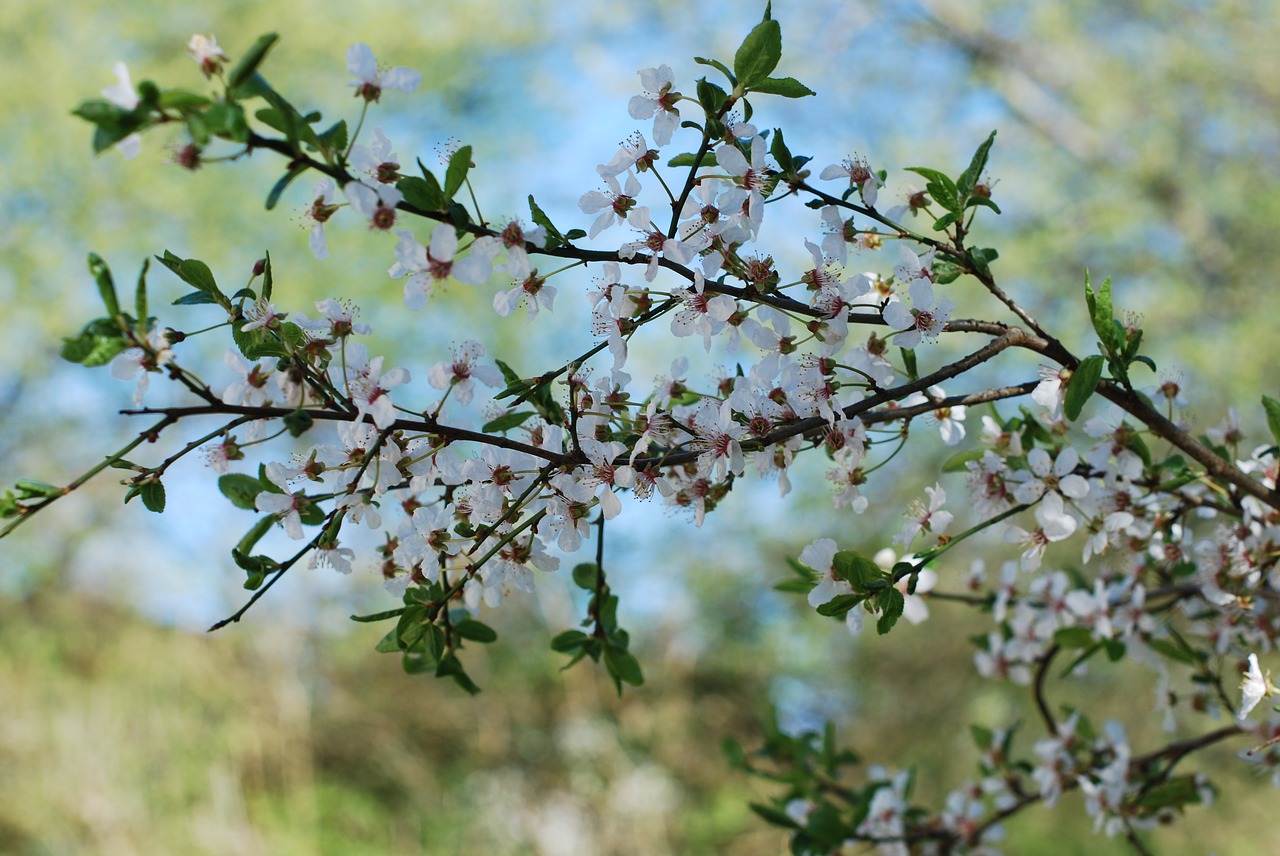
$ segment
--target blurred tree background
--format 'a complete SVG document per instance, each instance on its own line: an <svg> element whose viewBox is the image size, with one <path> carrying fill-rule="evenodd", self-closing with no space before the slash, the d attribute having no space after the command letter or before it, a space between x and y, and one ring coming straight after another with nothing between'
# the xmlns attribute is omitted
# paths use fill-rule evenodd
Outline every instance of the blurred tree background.
<svg viewBox="0 0 1280 856"><path fill-rule="evenodd" d="M865 552L884 547L939 453L902 472L900 497L881 484L882 513L833 513L818 468L784 506L769 485L739 492L699 530L652 507L612 535L608 560L649 681L622 699L588 667L562 673L546 642L582 612L561 575L544 576L538 595L491 616L503 639L468 662L486 692L473 700L449 685L410 677L371 650L384 628L349 625L344 616L389 605L370 566L347 579L299 568L240 624L209 637L199 631L240 604L242 574L224 553L246 522L204 485L195 463L159 518L119 504L121 492L107 475L3 542L0 590L0 850L5 853L783 853L786 843L746 808L769 790L728 768L718 744L732 736L751 749L772 706L785 728L813 728L829 717L867 762L917 766L920 794L936 804L976 759L965 722L1001 728L1021 716L1019 693L975 679L970 652L954 640L983 630L982 621L934 601L929 623L859 641L772 588L804 543L823 535ZM58 362L57 346L95 311L84 255L100 251L125 283L149 253L203 257L230 283L270 249L281 299L297 311L335 293L356 297L376 331L372 347L421 377L457 329L492 323L488 292L457 289L405 321L399 288L357 227L329 230L333 258L315 263L295 214L309 188L298 184L274 213L260 205L279 165L262 160L183 173L153 134L137 160L90 156L89 129L68 111L111 81L111 63L126 60L134 76L197 88L198 73L182 49L192 32L215 33L231 56L267 30L284 35L266 70L276 87L332 117L355 116L342 55L352 41L368 41L382 61L423 71L424 87L407 98L392 92L373 115L407 163L455 136L475 147L477 189L487 213L520 213L532 191L557 223L582 222L575 202L635 123L625 114L638 69L669 62L686 90L701 72L691 56L728 57L759 14L724 0L699 2L347 3L338 14L320 2L168 4L76 0L56 7L24 0L0 8L1 96L0 298L7 336L0 344L0 483L28 476L65 483L135 426L106 414L130 405L131 386ZM761 126L784 126L793 151L815 155L817 167L857 152L890 172L889 195L902 192L906 165L960 165L993 127L999 129L992 170L1004 215L989 225L1003 283L1081 347L1091 339L1079 299L1084 270L1115 277L1118 306L1145 313L1150 349L1163 371L1184 371L1198 428L1274 390L1279 148L1280 18L1267 2L846 2L779 2L785 71L818 91L817 99L759 106ZM1223 802L1156 841L1169 852L1263 853L1280 844L1266 813L1275 793L1223 748L1195 761L1223 786ZM1076 797L1052 813L1033 809L1009 824L1008 853L1124 853L1118 843L1091 836ZM1152 744L1153 678L1102 666L1062 690L1065 701L1104 696L1100 709L1129 723L1135 747ZM538 325L498 355L522 367L554 357ZM585 303L563 283L557 312L571 332ZM972 552L939 569L942 590L957 590ZM179 295L168 274L152 272L155 294ZM806 259L798 237L782 252Z"/></svg>

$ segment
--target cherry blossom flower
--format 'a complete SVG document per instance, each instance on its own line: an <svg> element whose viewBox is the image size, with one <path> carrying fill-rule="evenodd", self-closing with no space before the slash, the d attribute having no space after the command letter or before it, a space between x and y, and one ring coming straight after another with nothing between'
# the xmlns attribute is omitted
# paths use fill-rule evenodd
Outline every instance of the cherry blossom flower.
<svg viewBox="0 0 1280 856"><path fill-rule="evenodd" d="M421 74L403 67L396 67L388 70L380 71L374 53L366 43L356 43L349 48L346 55L348 71L357 78L349 84L356 89L355 95L369 102L378 102L383 89L394 89L409 93L415 90L421 81Z"/></svg>
<svg viewBox="0 0 1280 856"><path fill-rule="evenodd" d="M931 282L926 278L919 278L911 281L909 289L912 305L910 311L895 295L881 312L885 322L899 332L894 338L894 343L904 348L914 348L923 340L934 341L941 332L950 318L955 304L947 297L936 298Z"/></svg>
<svg viewBox="0 0 1280 856"><path fill-rule="evenodd" d="M390 389L409 381L410 377L408 370L400 366L383 373L384 357L380 355L370 359L366 348L361 343L353 343L346 346L346 378L351 397L357 407L358 421L368 414L379 430L384 430L396 420L396 413L389 393Z"/></svg>
<svg viewBox="0 0 1280 856"><path fill-rule="evenodd" d="M462 405L469 404L474 395L476 380L490 387L503 387L503 378L497 366L479 363L486 350L477 341L469 340L452 349L452 360L448 362L437 362L429 372L429 381L435 389L452 388L452 396Z"/></svg>
<svg viewBox="0 0 1280 856"><path fill-rule="evenodd" d="M304 223L309 222L311 226L309 242L314 256L319 260L325 260L329 254L324 228L325 224L340 207L334 204L335 186L331 179L325 178L314 185L312 193L313 201L303 212Z"/></svg>
<svg viewBox="0 0 1280 856"><path fill-rule="evenodd" d="M220 72L227 58L213 36L206 37L200 34L193 34L190 39L187 48L192 58L200 67L207 79Z"/></svg>
<svg viewBox="0 0 1280 856"><path fill-rule="evenodd" d="M762 221L764 206L763 192L768 188L769 180L765 159L767 147L763 138L756 136L750 143L750 162L743 154L738 146L727 144L720 147L716 153L718 162L748 194L747 209L752 235L757 232Z"/></svg>
<svg viewBox="0 0 1280 856"><path fill-rule="evenodd" d="M1014 497L1020 503L1032 503L1048 492L1054 492L1073 499L1083 498L1089 491L1088 481L1073 472L1079 462L1079 455L1073 447L1067 446L1059 454L1055 462L1048 452L1040 448L1033 449L1026 455L1030 471L1017 471L1010 476L1011 481L1020 482L1014 491Z"/></svg>
<svg viewBox="0 0 1280 856"><path fill-rule="evenodd" d="M1278 692L1270 680L1270 673L1263 673L1260 668L1256 654L1251 653L1248 658L1249 667L1241 685L1242 700L1240 708L1237 714L1237 719L1244 720L1258 703L1268 696Z"/></svg>
<svg viewBox="0 0 1280 856"><path fill-rule="evenodd" d="M800 563L816 571L818 575L818 579L808 596L809 605L815 608L839 596L853 593L853 588L848 581L836 575L834 567L834 558L837 551L837 545L833 539L824 538L816 540L803 549L799 557Z"/></svg>
<svg viewBox="0 0 1280 856"><path fill-rule="evenodd" d="M1019 544L1024 547L1020 563L1023 570L1029 572L1038 569L1048 544L1063 540L1073 534L1079 523L1065 510L1063 499L1058 492L1049 492L1044 495L1035 512L1035 518L1040 525L1037 529L1029 532L1017 526L1010 526L1003 537L1006 542Z"/></svg>
<svg viewBox="0 0 1280 856"><path fill-rule="evenodd" d="M819 177L823 180L831 180L839 178L847 178L852 186L858 188L864 203L869 207L874 208L877 197L878 189L883 183L880 178L871 170L866 158L847 158L840 164L835 164L825 167Z"/></svg>
<svg viewBox="0 0 1280 856"><path fill-rule="evenodd" d="M1065 399L1066 389L1066 384L1072 373L1069 369L1043 366L1038 371L1041 381L1032 392L1032 399L1037 403L1050 409L1050 418L1055 419L1059 417Z"/></svg>
<svg viewBox="0 0 1280 856"><path fill-rule="evenodd" d="M907 511L908 520L892 541L908 547L917 536L926 531L939 535L943 534L953 519L953 513L940 510L946 499L946 494L939 484L931 488L925 486L924 491L929 497L929 504L927 508L920 500L913 500Z"/></svg>
<svg viewBox="0 0 1280 856"><path fill-rule="evenodd" d="M290 539L299 540L304 536L299 513L302 497L290 491L288 486L289 470L277 464L268 464L265 469L267 477L283 492L277 493L265 490L258 493L255 499L255 508L260 512L275 515Z"/></svg>
<svg viewBox="0 0 1280 856"><path fill-rule="evenodd" d="M302 329L315 332L323 331L336 342L355 334L368 335L372 332L370 325L354 322L359 310L351 301L335 299L325 299L316 302L316 308L325 318L313 320L298 315L295 321Z"/></svg>
<svg viewBox="0 0 1280 856"><path fill-rule="evenodd" d="M172 361L173 355L169 341L161 331L154 331L148 336L146 348L140 347L129 348L115 357L111 364L111 373L114 378L121 380L135 380L134 404L140 405L143 397L149 386L150 374L160 372L162 367Z"/></svg>
<svg viewBox="0 0 1280 856"><path fill-rule="evenodd" d="M374 128L369 145L359 144L352 148L350 156L351 167L354 172L364 176L370 184L395 184L400 178L398 156L392 149L392 145L382 128Z"/></svg>
<svg viewBox="0 0 1280 856"><path fill-rule="evenodd" d="M352 181L343 186L343 190L353 208L370 220L370 228L379 231L387 231L396 223L396 207L403 198L401 192L393 186L386 184L378 184L370 185L363 182Z"/></svg>
<svg viewBox="0 0 1280 856"><path fill-rule="evenodd" d="M589 237L593 239L605 229L623 222L627 222L636 206L635 200L642 188L640 182L633 173L628 172L625 185L620 185L616 177L608 175L603 176L609 188L607 192L589 191L580 197L579 204L581 212L589 215L599 213L589 230Z"/></svg>
<svg viewBox="0 0 1280 856"><path fill-rule="evenodd" d="M711 351L711 338L723 328L726 321L737 309L736 301L728 295L720 294L709 297L705 294L705 281L701 272L695 271L694 287L672 294L682 299L685 306L672 317L671 332L676 337L688 337L696 331L700 333L707 351Z"/></svg>
<svg viewBox="0 0 1280 856"><path fill-rule="evenodd" d="M435 284L444 282L451 277L465 284L478 285L486 281L491 273L491 260L498 251L497 241L489 237L477 240L466 257L456 260L458 240L454 228L448 224L438 224L433 230L429 249L418 243L410 231L397 230L396 263L388 270L392 279L408 275L404 291L405 305L412 310L420 309L428 300Z"/></svg>
<svg viewBox="0 0 1280 856"><path fill-rule="evenodd" d="M628 111L632 118L642 121L654 116L653 135L655 142L659 147L667 145L679 123L679 111L675 106L682 97L680 93L673 91L674 77L672 69L664 64L654 68L639 70L644 94L633 96L628 104Z"/></svg>

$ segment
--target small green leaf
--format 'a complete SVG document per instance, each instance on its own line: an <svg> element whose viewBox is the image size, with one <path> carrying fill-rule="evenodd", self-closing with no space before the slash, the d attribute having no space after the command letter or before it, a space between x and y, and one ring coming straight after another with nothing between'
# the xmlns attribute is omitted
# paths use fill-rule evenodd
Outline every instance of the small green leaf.
<svg viewBox="0 0 1280 856"><path fill-rule="evenodd" d="M621 684L625 683L632 686L641 686L644 682L643 674L638 660L625 648L612 643L605 645L604 658L607 671L614 679L619 694L621 694Z"/></svg>
<svg viewBox="0 0 1280 856"><path fill-rule="evenodd" d="M585 633L579 630L574 629L564 631L552 639L550 646L553 650L562 653L571 653L580 650L585 643L591 639Z"/></svg>
<svg viewBox="0 0 1280 856"><path fill-rule="evenodd" d="M895 587L888 587L875 598L881 611L880 617L877 621L877 634L886 635L895 625L903 613L905 602L905 596Z"/></svg>
<svg viewBox="0 0 1280 856"><path fill-rule="evenodd" d="M406 177L397 182L396 187L401 193L408 204L423 211L438 211L445 207L443 192L433 177L429 180L413 177Z"/></svg>
<svg viewBox="0 0 1280 856"><path fill-rule="evenodd" d="M208 106L212 103L208 97L182 89L171 89L161 92L158 103L159 108L170 110L177 110L184 113L189 111L198 110Z"/></svg>
<svg viewBox="0 0 1280 856"><path fill-rule="evenodd" d="M471 165L472 149L469 145L462 147L452 155L447 168L444 189L444 197L451 200L463 184Z"/></svg>
<svg viewBox="0 0 1280 856"><path fill-rule="evenodd" d="M816 93L794 78L787 77L783 78L767 78L758 82L751 87L751 91L758 93L776 95L788 98L797 98L816 95Z"/></svg>
<svg viewBox="0 0 1280 856"><path fill-rule="evenodd" d="M724 104L728 99L728 93L721 87L708 81L704 78L699 78L696 84L697 98L709 118L719 115Z"/></svg>
<svg viewBox="0 0 1280 856"><path fill-rule="evenodd" d="M695 56L694 61L699 64L705 65L716 68L724 74L729 81L731 85L736 85L736 80L733 74L728 67L718 60Z"/></svg>
<svg viewBox="0 0 1280 856"><path fill-rule="evenodd" d="M497 640L498 635L491 627L479 621L472 619L465 619L453 625L454 631L462 638L484 644L491 643Z"/></svg>
<svg viewBox="0 0 1280 856"><path fill-rule="evenodd" d="M545 248L550 249L568 243L567 239L554 225L542 209L537 205L532 194L529 194L528 201L532 218L535 224L541 226L546 230L547 236Z"/></svg>
<svg viewBox="0 0 1280 856"><path fill-rule="evenodd" d="M282 194L292 181L305 172L308 167L300 166L289 170L278 180L269 193L265 203L266 210L272 210L278 202Z"/></svg>
<svg viewBox="0 0 1280 856"><path fill-rule="evenodd" d="M518 427L530 417L537 415L532 411L521 411L502 414L486 423L482 428L482 432L486 434L501 433Z"/></svg>
<svg viewBox="0 0 1280 856"><path fill-rule="evenodd" d="M309 413L300 408L291 412L281 420L291 435L296 438L301 436L311 429L314 424L314 419Z"/></svg>
<svg viewBox="0 0 1280 856"><path fill-rule="evenodd" d="M150 259L145 258L139 274L135 292L135 311L137 320L146 326L148 319L148 304L146 280Z"/></svg>
<svg viewBox="0 0 1280 856"><path fill-rule="evenodd" d="M778 22L766 19L754 27L744 40L735 55L733 69L739 87L746 91L754 89L756 84L765 81L776 67L781 57L781 34Z"/></svg>
<svg viewBox="0 0 1280 856"><path fill-rule="evenodd" d="M597 588L599 577L599 566L593 563L580 563L574 567L572 574L572 578L574 582L578 587L588 591L593 591Z"/></svg>
<svg viewBox="0 0 1280 856"><path fill-rule="evenodd" d="M845 550L836 552L833 563L833 569L837 577L846 580L858 591L864 590L874 581L884 579L884 573L873 560L854 551Z"/></svg>
<svg viewBox="0 0 1280 856"><path fill-rule="evenodd" d="M1095 643L1092 631L1085 627L1064 627L1057 630L1054 634L1054 642L1064 648L1087 648Z"/></svg>
<svg viewBox="0 0 1280 856"><path fill-rule="evenodd" d="M762 804L753 802L748 805L757 815L770 824L788 829L799 830L804 828L784 811Z"/></svg>
<svg viewBox="0 0 1280 856"><path fill-rule="evenodd" d="M230 500L234 506L247 510L256 510L255 500L257 495L265 489L264 485L258 479L244 474L231 473L222 475L218 480L218 487L221 493Z"/></svg>
<svg viewBox="0 0 1280 856"><path fill-rule="evenodd" d="M1106 279L1096 294L1091 285L1089 274L1086 270L1085 290L1087 305L1089 309L1092 323L1107 356L1113 357L1119 355L1123 344L1117 333L1113 312L1110 277Z"/></svg>
<svg viewBox="0 0 1280 856"><path fill-rule="evenodd" d="M1261 400L1265 415L1267 424L1276 443L1280 444L1280 401L1264 395Z"/></svg>
<svg viewBox="0 0 1280 856"><path fill-rule="evenodd" d="M267 515L258 520L254 525L237 544L235 549L243 554L249 555L255 546L276 523L276 515Z"/></svg>
<svg viewBox="0 0 1280 856"><path fill-rule="evenodd" d="M982 173L986 166L990 150L997 133L994 129L989 136L978 148L974 155L968 168L961 175L957 183L958 192L961 197L967 198L980 179Z"/></svg>
<svg viewBox="0 0 1280 856"><path fill-rule="evenodd" d="M1104 360L1101 355L1091 355L1080 362L1068 382L1064 396L1063 411L1068 420L1077 421L1084 405L1095 392L1101 376Z"/></svg>
<svg viewBox="0 0 1280 856"><path fill-rule="evenodd" d="M668 166L673 168L684 167L691 167L695 165L695 153L682 153L671 158L668 162ZM718 162L714 152L707 152L702 155L701 159L696 162L699 167L713 167L718 166Z"/></svg>
<svg viewBox="0 0 1280 856"><path fill-rule="evenodd" d="M397 618L404 613L406 607L399 608L377 613L357 616L353 615L349 616L350 620L363 623L368 623L386 620L393 618ZM273 518L268 518L268 520L273 520Z"/></svg>
<svg viewBox="0 0 1280 856"><path fill-rule="evenodd" d="M228 74L228 87L234 95L236 89L249 81L279 37L277 33L269 33L262 36L250 47Z"/></svg>
<svg viewBox="0 0 1280 856"><path fill-rule="evenodd" d="M206 292L199 291L195 291L173 300L172 305L180 305L184 306L197 305L217 304L218 301L216 297Z"/></svg>
<svg viewBox="0 0 1280 856"><path fill-rule="evenodd" d="M113 280L109 268L103 259L95 253L89 253L88 262L89 271L96 281L100 296L106 308L108 317L114 318L120 314L120 310Z"/></svg>

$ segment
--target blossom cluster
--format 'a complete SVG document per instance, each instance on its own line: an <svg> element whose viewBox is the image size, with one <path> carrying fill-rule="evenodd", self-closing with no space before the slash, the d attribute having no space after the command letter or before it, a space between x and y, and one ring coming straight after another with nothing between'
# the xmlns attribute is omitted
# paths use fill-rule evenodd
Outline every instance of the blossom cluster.
<svg viewBox="0 0 1280 856"><path fill-rule="evenodd" d="M996 250L971 243L975 216L999 210L985 174L994 133L958 176L919 167L927 187L904 186L894 207L878 208L894 185L862 156L846 155L813 175L776 129L758 127L750 99L812 95L795 79L771 77L780 57L780 28L767 16L745 40L723 86L703 80L686 96L668 65L644 69L628 115L652 124L600 158L597 187L581 189L582 229L560 230L530 197L530 217L490 221L458 200L473 167L470 146L449 147L443 174L406 175L396 142L375 126L366 142L324 132L254 77L276 37L265 37L234 66L213 38L193 37L188 49L205 77L225 84L220 100L140 97L123 65L102 97L77 113L98 126L95 146L136 154L139 134L163 123L187 128L184 166L195 166L207 145L276 151L288 159L288 181L308 170L319 175L301 215L317 261L330 255L325 230L356 223L378 241L408 311L430 311L447 284L483 290L500 324L532 324L569 303L585 320L582 346L549 371L523 376L471 338L455 343L418 381L356 339L371 332L345 300L319 301L316 319L276 304L269 258L258 265L249 287L227 296L204 263L167 254L159 260L195 290L179 303L216 305L232 329L231 384L214 390L183 364L181 335L147 315L144 284L133 315L120 308L106 265L92 266L108 312L65 346L64 356L134 381L139 405L152 374L165 374L192 394L196 407L136 411L164 416L149 438L191 414L227 420L200 443L226 497L262 517L231 554L258 597L303 557L346 574L362 564L345 527L362 526L382 537L372 564L402 606L373 618L398 619L379 649L401 653L410 672L430 670L472 688L457 652L494 636L478 619L593 542L632 500L659 499L701 524L747 476L771 480L788 496L799 455L822 456L833 507L857 516L894 495L871 477L911 442L956 447L958 462L906 506L898 534L868 557L821 537L801 550L796 568L810 607L860 633L870 617L880 633L929 618L928 599L943 597L985 609L992 622L973 652L977 674L1031 688L1046 735L1017 761L1008 731L983 737L980 778L953 791L937 813L911 806L905 774L872 767L853 802L862 808L833 827L828 796L810 779L779 799L773 820L795 832L797 852L828 852L848 838L905 854L911 841L946 852L990 852L1006 813L1080 788L1096 830L1130 835L1211 794L1199 779L1154 801L1142 795L1173 780L1140 761L1117 722L1097 736L1080 716L1056 719L1043 698L1050 664L1070 657L1067 681L1100 653L1151 668L1155 711L1170 730L1200 713L1239 712L1216 740L1251 731L1246 715L1275 690L1257 662L1280 635L1280 504L1274 443L1242 455L1235 418L1199 438L1184 425L1185 394L1174 376L1143 392L1129 376L1152 361L1140 353L1142 330L1113 319L1110 284L1083 289L1101 352L1077 357L995 283ZM571 572L591 597L586 626L557 636L556 651L603 662L619 687L641 681L599 553ZM385 69L362 43L345 57L362 118L387 90L413 92L421 78L404 67ZM1030 349L1047 365L1036 380L955 393L978 366L1003 368L1003 353ZM1021 323L956 318L950 285L964 276ZM162 509L168 460L154 467L127 460L136 443L110 460L133 472L128 497ZM636 382L632 342L670 336L674 357L653 383ZM983 562L960 572L951 549L992 529L991 551L1008 555L990 580ZM284 561L254 551L273 526L306 546ZM778 218L810 225L796 247L768 243ZM275 122L251 128L240 101L267 96ZM53 496L28 492L0 506L9 516L30 513ZM725 361L719 371L696 378L684 346ZM936 344L977 335L984 344L959 358ZM1222 687L1238 664L1245 683L1238 707ZM257 474L242 471L246 446L268 453ZM934 219L928 233L900 222L907 213ZM290 455L271 442L283 432L303 441ZM590 284L572 284L573 270L595 264ZM479 396L487 414L481 431L471 427ZM985 404L979 434L967 415ZM1280 768L1274 750L1254 759ZM1104 398L1111 409L1082 420Z"/></svg>

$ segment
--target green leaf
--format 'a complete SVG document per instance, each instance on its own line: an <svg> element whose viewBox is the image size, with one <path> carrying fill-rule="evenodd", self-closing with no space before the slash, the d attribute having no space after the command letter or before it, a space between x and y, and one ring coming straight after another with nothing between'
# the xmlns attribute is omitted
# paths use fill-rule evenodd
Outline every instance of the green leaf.
<svg viewBox="0 0 1280 856"><path fill-rule="evenodd" d="M699 78L696 84L696 90L699 103L703 108L708 117L714 117L718 115L728 98L728 93L721 87L708 81L704 78Z"/></svg>
<svg viewBox="0 0 1280 856"><path fill-rule="evenodd" d="M731 85L736 85L736 79L728 67L718 60L695 56L694 60L696 63L713 67L721 71L729 81Z"/></svg>
<svg viewBox="0 0 1280 856"><path fill-rule="evenodd" d="M250 47L228 74L228 86L234 97L240 97L235 91L240 87L249 82L279 37L277 33L269 33L262 36Z"/></svg>
<svg viewBox="0 0 1280 856"><path fill-rule="evenodd" d="M181 305L185 306L194 305L218 304L218 301L216 297L208 293L199 291L195 291L173 300L172 305Z"/></svg>
<svg viewBox="0 0 1280 856"><path fill-rule="evenodd" d="M305 172L307 167L301 166L289 170L278 180L269 193L265 203L266 210L272 210L278 202L282 194L292 181Z"/></svg>
<svg viewBox="0 0 1280 856"><path fill-rule="evenodd" d="M912 167L905 170L918 174L927 179L926 191L941 207L948 211L959 213L961 209L957 185L949 176L937 170L923 167Z"/></svg>
<svg viewBox="0 0 1280 856"><path fill-rule="evenodd" d="M452 155L447 168L444 189L444 197L451 200L463 184L471 165L472 149L469 145L462 147Z"/></svg>
<svg viewBox="0 0 1280 856"><path fill-rule="evenodd" d="M537 205L532 194L529 194L528 201L532 218L535 224L541 226L546 230L547 238L545 248L549 249L569 243L566 239L554 225L542 209Z"/></svg>
<svg viewBox="0 0 1280 856"><path fill-rule="evenodd" d="M1064 648L1088 648L1095 643L1092 631L1085 627L1065 627L1057 630L1054 634L1054 642Z"/></svg>
<svg viewBox="0 0 1280 856"><path fill-rule="evenodd" d="M751 91L759 93L776 95L788 98L798 98L817 94L796 79L789 77L784 78L767 78L758 82L751 87Z"/></svg>
<svg viewBox="0 0 1280 856"><path fill-rule="evenodd" d="M103 318L89 323L77 337L65 337L60 352L61 357L67 361L93 367L106 364L126 348L127 344L115 319Z"/></svg>
<svg viewBox="0 0 1280 856"><path fill-rule="evenodd" d="M965 450L953 454L945 461L942 467L942 472L964 472L968 470L967 463L974 461L981 460L985 450L978 448Z"/></svg>
<svg viewBox="0 0 1280 856"><path fill-rule="evenodd" d="M733 72L738 81L737 86L746 91L754 89L756 84L765 81L776 67L781 57L781 36L779 22L766 20L755 26L744 40L734 57Z"/></svg>
<svg viewBox="0 0 1280 856"><path fill-rule="evenodd" d="M242 143L248 141L249 131L244 109L239 103L231 103L217 103L208 108L203 114L203 120L209 133L236 142Z"/></svg>
<svg viewBox="0 0 1280 856"><path fill-rule="evenodd" d="M300 408L286 415L282 420L290 435L296 438L301 436L311 429L314 424L314 418L307 412Z"/></svg>
<svg viewBox="0 0 1280 856"><path fill-rule="evenodd" d="M753 812L772 825L795 830L804 828L784 811L762 804L753 802L748 804Z"/></svg>
<svg viewBox="0 0 1280 856"><path fill-rule="evenodd" d="M1101 355L1092 355L1082 360L1068 381L1065 392L1063 410L1068 420L1077 421L1084 405L1095 392L1101 376L1104 360Z"/></svg>
<svg viewBox="0 0 1280 856"><path fill-rule="evenodd" d="M990 150L997 133L994 129L989 136L978 148L973 157L969 166L961 175L957 183L957 187L960 197L968 198L973 188L979 181L982 173L986 166Z"/></svg>
<svg viewBox="0 0 1280 856"><path fill-rule="evenodd" d="M836 552L833 563L833 568L836 576L849 582L858 591L864 590L874 581L884 579L884 573L873 560L854 551L845 550Z"/></svg>
<svg viewBox="0 0 1280 856"><path fill-rule="evenodd" d="M146 275L149 269L150 258L145 258L139 274L135 292L135 312L137 320L145 326L148 322L148 303L146 281Z"/></svg>
<svg viewBox="0 0 1280 856"><path fill-rule="evenodd" d="M340 120L319 135L321 150L334 155L339 155L346 150L348 142L348 127L345 120Z"/></svg>
<svg viewBox="0 0 1280 856"><path fill-rule="evenodd" d="M402 650L396 628L391 628L379 641L375 646L375 651L379 653L397 653Z"/></svg>
<svg viewBox="0 0 1280 856"><path fill-rule="evenodd" d="M471 695L476 695L481 691L480 687L472 681L465 671L460 661L454 653L450 652L442 657L436 670L436 677L452 677L456 683Z"/></svg>
<svg viewBox="0 0 1280 856"><path fill-rule="evenodd" d="M403 178L397 182L396 187L401 193L407 203L423 211L438 211L445 207L443 191L434 177L428 172L429 179L410 177Z"/></svg>
<svg viewBox="0 0 1280 856"><path fill-rule="evenodd" d="M185 112L198 110L209 106L212 102L208 97L182 89L170 89L162 92L159 97L158 106L163 109Z"/></svg>
<svg viewBox="0 0 1280 856"><path fill-rule="evenodd" d="M537 415L532 411L521 411L502 414L486 423L482 428L483 433L488 434L505 432L519 426L530 417Z"/></svg>
<svg viewBox="0 0 1280 856"><path fill-rule="evenodd" d="M1280 401L1264 395L1261 400L1265 415L1267 424L1276 443L1280 444Z"/></svg>
<svg viewBox="0 0 1280 856"><path fill-rule="evenodd" d="M247 510L256 510L255 500L257 495L266 489L259 480L251 476L235 473L221 475L218 480L218 487L221 493L230 500L234 506Z"/></svg>
<svg viewBox="0 0 1280 856"><path fill-rule="evenodd" d="M350 620L363 623L368 623L386 620L393 618L397 618L404 613L406 607L399 608L377 613L364 615L353 615L349 616ZM270 521L274 518L266 518Z"/></svg>
<svg viewBox="0 0 1280 856"><path fill-rule="evenodd" d="M1085 290L1087 304L1094 329L1103 345L1105 354L1112 357L1119 355L1123 344L1117 334L1112 303L1111 282L1109 276L1104 282L1097 293L1093 292L1088 271L1086 271Z"/></svg>
<svg viewBox="0 0 1280 856"><path fill-rule="evenodd" d="M578 587L588 591L595 591L597 587L599 578L599 566L593 563L580 563L574 567L572 574L572 578L574 582Z"/></svg>
<svg viewBox="0 0 1280 856"><path fill-rule="evenodd" d="M975 270L981 275L990 279L990 262L998 258L998 251L993 248L987 248L971 247L968 251L968 257Z"/></svg>
<svg viewBox="0 0 1280 856"><path fill-rule="evenodd" d="M614 680L618 693L621 694L622 689L621 684L625 683L632 686L639 686L645 683L639 661L625 648L612 643L605 645L604 654L604 660L607 671Z"/></svg>
<svg viewBox="0 0 1280 856"><path fill-rule="evenodd" d="M682 167L691 167L695 165L695 153L682 153L671 158L668 162L668 166L673 168ZM699 167L713 167L718 166L718 161L714 152L707 152L702 155L701 159L696 162Z"/></svg>
<svg viewBox="0 0 1280 856"><path fill-rule="evenodd" d="M479 621L472 619L465 619L453 625L454 631L462 638L484 644L491 643L497 640L498 635L491 627Z"/></svg>
<svg viewBox="0 0 1280 856"><path fill-rule="evenodd" d="M103 259L95 253L90 253L88 257L88 264L89 270L95 281L109 317L114 318L120 314L120 310L113 280L109 268Z"/></svg>
<svg viewBox="0 0 1280 856"><path fill-rule="evenodd" d="M886 635L895 625L903 612L905 604L905 596L896 588L891 586L880 593L876 599L882 613L877 621L877 634Z"/></svg>
<svg viewBox="0 0 1280 856"><path fill-rule="evenodd" d="M571 653L580 650L585 643L591 638L580 630L573 629L564 631L552 639L550 646L553 650L562 653Z"/></svg>
<svg viewBox="0 0 1280 856"><path fill-rule="evenodd" d="M150 511L161 514L164 510L166 497L164 486L160 480L153 478L142 482L139 490L144 506Z"/></svg>
<svg viewBox="0 0 1280 856"><path fill-rule="evenodd" d="M249 555L256 545L274 525L276 521L275 515L267 515L258 520L254 525L237 544L235 549L244 554Z"/></svg>
<svg viewBox="0 0 1280 856"><path fill-rule="evenodd" d="M866 595L860 593L839 595L820 605L815 609L818 614L825 617L842 617L852 609L859 606L866 599Z"/></svg>

